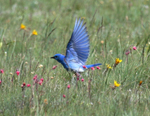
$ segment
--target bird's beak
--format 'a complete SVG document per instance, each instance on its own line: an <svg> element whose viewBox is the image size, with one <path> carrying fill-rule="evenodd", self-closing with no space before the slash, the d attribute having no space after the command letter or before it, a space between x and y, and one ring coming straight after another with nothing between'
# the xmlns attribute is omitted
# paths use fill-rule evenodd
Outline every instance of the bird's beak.
<svg viewBox="0 0 150 116"><path fill-rule="evenodd" d="M55 56L51 57L53 59L56 57L53 57Z"/></svg>

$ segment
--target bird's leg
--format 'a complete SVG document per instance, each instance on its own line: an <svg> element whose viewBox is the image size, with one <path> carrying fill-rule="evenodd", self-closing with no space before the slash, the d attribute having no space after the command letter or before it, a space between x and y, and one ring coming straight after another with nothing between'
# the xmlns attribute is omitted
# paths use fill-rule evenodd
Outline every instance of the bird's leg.
<svg viewBox="0 0 150 116"><path fill-rule="evenodd" d="M75 74L77 78L76 83L76 87L78 87L78 83L77 83L80 78L80 74L81 73L75 72Z"/></svg>
<svg viewBox="0 0 150 116"><path fill-rule="evenodd" d="M77 78L77 80L79 80L80 74L81 73L75 72L75 74Z"/></svg>

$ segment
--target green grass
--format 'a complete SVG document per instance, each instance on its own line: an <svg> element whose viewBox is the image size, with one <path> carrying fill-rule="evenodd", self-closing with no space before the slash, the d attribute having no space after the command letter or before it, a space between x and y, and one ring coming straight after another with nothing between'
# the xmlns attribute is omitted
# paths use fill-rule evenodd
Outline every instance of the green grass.
<svg viewBox="0 0 150 116"><path fill-rule="evenodd" d="M39 0L35 1L27 0L10 0L8 1L0 0L0 42L2 42L2 46L0 48L0 69L4 69L4 73L0 75L0 79L2 82L0 85L0 116L17 116L21 115L56 116L67 116L71 115L76 116L99 116L101 115L106 116L119 115L128 116L146 116L150 115L150 93L149 89L150 77L150 19L149 11L150 1L148 0L140 0L136 1L130 0L114 0L96 1L88 0L84 1L78 0ZM49 58L57 53L65 54L66 46L71 36L73 30L75 19L80 17L85 19L85 20L90 40L90 53L87 64L102 63L101 70L89 70L82 74L82 78L84 78L84 82L78 80L78 88L76 85L76 77L65 70L62 65ZM106 64L109 64L113 67L116 58L122 59L122 62L118 64L115 68L109 70L104 73L106 69ZM33 78L36 73L39 79L44 78L43 84L36 87L34 84ZM27 86L23 92L21 86L23 82L31 84L31 87L27 88ZM122 85L113 89L112 88L115 80ZM127 61L126 50L133 51L128 56L128 64ZM26 26L26 30L21 30L20 27L22 23ZM34 29L38 31L38 35L31 35ZM16 69L20 70L20 76L15 75ZM89 80L92 79L90 86L90 97L89 94ZM132 46L136 46L138 50L132 50ZM55 70L51 70L54 65L58 66ZM143 83L139 87L139 81L143 81ZM67 89L67 84L70 84L71 88ZM38 66L42 64L42 69ZM67 96L63 99L63 94ZM101 41L105 41L102 45Z"/></svg>

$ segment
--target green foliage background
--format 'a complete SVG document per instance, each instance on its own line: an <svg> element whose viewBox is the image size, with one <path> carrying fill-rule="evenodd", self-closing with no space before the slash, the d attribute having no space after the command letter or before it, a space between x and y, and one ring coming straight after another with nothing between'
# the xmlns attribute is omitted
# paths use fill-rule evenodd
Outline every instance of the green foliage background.
<svg viewBox="0 0 150 116"><path fill-rule="evenodd" d="M150 94L149 90L150 74L150 51L150 7L150 0L107 0L103 1L95 0L26 0L0 0L0 41L2 44L0 47L0 68L4 69L4 73L0 75L0 80L2 80L0 87L0 115L12 116L27 115L37 115L41 116L45 115L49 116L64 115L79 115L97 116L102 115L107 116L116 115L133 116L150 115ZM81 17L86 23L90 41L90 53L87 64L102 63L101 70L89 70L82 74L82 78L84 78L84 82L78 80L78 86L76 86L76 80L74 75L69 73L57 62L49 58L57 53L65 54L66 46L71 36L73 30L75 19ZM36 73L39 79L44 78L43 84L32 91L34 86L33 82L33 78ZM110 69L106 72L106 64L110 64L112 68L116 58L122 59L122 62L112 69ZM31 87L27 88L27 86L23 92L21 86L23 82L31 84ZM114 79L122 85L112 90ZM27 27L24 31L19 28L22 23ZM125 53L127 49L131 52L128 56L128 62ZM34 28L38 33L38 35L31 35ZM19 77L15 73L17 68L20 72ZM92 79L90 86L90 96L89 93L89 80ZM54 70L52 70L53 65L59 66ZM133 45L137 47L137 50L132 50ZM67 89L67 84L70 84L71 88ZM140 81L144 81L140 87L139 85ZM67 96L63 99L63 94ZM38 67L43 64L42 68Z"/></svg>

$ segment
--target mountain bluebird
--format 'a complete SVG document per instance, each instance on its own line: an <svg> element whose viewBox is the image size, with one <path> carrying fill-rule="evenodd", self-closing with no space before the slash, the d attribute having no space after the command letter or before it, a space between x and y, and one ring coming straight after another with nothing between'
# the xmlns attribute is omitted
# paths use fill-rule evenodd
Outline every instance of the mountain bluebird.
<svg viewBox="0 0 150 116"><path fill-rule="evenodd" d="M65 56L61 54L56 54L52 57L50 57L56 60L63 65L64 68L68 71L73 71L75 73L79 74L80 72L84 72L85 69L88 68L94 67L102 64L100 64L100 63L88 65L85 65L86 61L88 57L90 48L88 47L90 46L89 43L89 38L88 34L86 30L86 23L83 24L83 20L77 20L76 18L74 29L71 37L67 45L66 52L66 56Z"/></svg>

